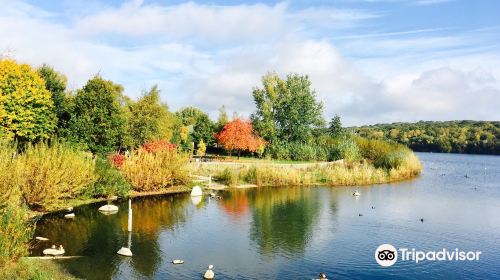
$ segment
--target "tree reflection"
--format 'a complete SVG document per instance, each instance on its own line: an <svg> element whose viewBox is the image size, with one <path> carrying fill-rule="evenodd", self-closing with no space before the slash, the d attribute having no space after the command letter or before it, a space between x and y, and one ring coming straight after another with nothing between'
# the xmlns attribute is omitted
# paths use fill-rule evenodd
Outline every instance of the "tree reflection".
<svg viewBox="0 0 500 280"><path fill-rule="evenodd" d="M257 189L254 193L252 198L255 206L252 215L252 223L250 233L250 237L257 245L263 255L272 256L276 254L294 255L303 253L311 237L312 229L320 208L318 192L310 188L291 188L276 188L271 190Z"/></svg>
<svg viewBox="0 0 500 280"><path fill-rule="evenodd" d="M62 213L45 218L38 222L35 236L41 236L49 238L48 242L35 242L31 254L36 255L41 255L43 249L53 244L62 244L65 248L67 256L83 256L83 258L64 260L64 266L67 271L78 277L101 279L109 279L113 277L122 263L129 263L134 270L151 279L162 260L158 240L158 236L162 230L174 230L180 223L184 223L188 214L186 205L189 201L189 196L183 195L161 197L137 199L133 200L132 251L135 257L128 259L120 256L116 253L119 248L127 245L128 239L127 229L128 213L128 205L126 201L119 204L120 210L117 214L107 216L96 211L100 205L90 205L81 207L75 210L76 217L72 219L64 219Z"/></svg>
<svg viewBox="0 0 500 280"><path fill-rule="evenodd" d="M225 193L224 197L221 203L223 211L229 215L234 217L239 218L243 216L248 212L249 208L248 195L246 190L236 190L238 191L233 191Z"/></svg>

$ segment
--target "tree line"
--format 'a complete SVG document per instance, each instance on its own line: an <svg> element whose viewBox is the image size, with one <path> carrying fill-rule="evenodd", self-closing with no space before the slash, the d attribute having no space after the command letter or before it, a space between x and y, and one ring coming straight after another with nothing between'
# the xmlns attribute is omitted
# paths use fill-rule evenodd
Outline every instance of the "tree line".
<svg viewBox="0 0 500 280"><path fill-rule="evenodd" d="M350 128L359 136L374 139L384 139L394 141L406 145L415 151L424 152L458 153L479 154L489 154L500 155L500 121L481 121L463 120L461 121L421 121L414 123L404 123L380 124Z"/></svg>

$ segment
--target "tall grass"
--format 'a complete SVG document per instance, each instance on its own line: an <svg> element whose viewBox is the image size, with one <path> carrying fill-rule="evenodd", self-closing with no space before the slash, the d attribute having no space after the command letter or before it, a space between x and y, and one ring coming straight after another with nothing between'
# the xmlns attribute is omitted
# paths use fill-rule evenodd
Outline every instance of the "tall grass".
<svg viewBox="0 0 500 280"><path fill-rule="evenodd" d="M156 191L168 186L187 183L189 179L189 171L188 167L189 157L187 154L178 152L175 150L163 150L155 152L149 152L141 148L131 153L120 169L125 178L132 186L135 191Z"/></svg>
<svg viewBox="0 0 500 280"><path fill-rule="evenodd" d="M72 148L68 145L63 143L54 142L50 145L43 143L28 146L25 152L17 156L16 173L22 177L18 179L19 186L24 200L31 209L45 209L50 206L58 204L62 199L74 198L82 194L84 188L93 184L96 178L95 173L95 165L90 155Z"/></svg>

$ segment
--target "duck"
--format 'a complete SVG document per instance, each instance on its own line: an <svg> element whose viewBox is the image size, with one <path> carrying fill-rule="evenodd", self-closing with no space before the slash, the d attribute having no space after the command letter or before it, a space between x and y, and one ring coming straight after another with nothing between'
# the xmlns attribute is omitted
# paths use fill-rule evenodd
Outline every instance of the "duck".
<svg viewBox="0 0 500 280"><path fill-rule="evenodd" d="M70 214L65 214L64 217L67 218L74 218L75 216L75 214L73 213L68 213Z"/></svg>
<svg viewBox="0 0 500 280"><path fill-rule="evenodd" d="M360 213L358 214L360 217L364 215Z"/></svg>
<svg viewBox="0 0 500 280"><path fill-rule="evenodd" d="M372 206L371 209L375 209L375 206Z"/></svg>
<svg viewBox="0 0 500 280"><path fill-rule="evenodd" d="M43 250L43 254L46 255L50 255L55 256L62 255L66 252L61 244L57 249L55 245L52 245L52 247L47 249Z"/></svg>
<svg viewBox="0 0 500 280"><path fill-rule="evenodd" d="M177 260L173 260L172 263L175 264L182 264L185 262L183 260L175 259Z"/></svg>
<svg viewBox="0 0 500 280"><path fill-rule="evenodd" d="M213 265L209 265L207 270L206 271L204 275L204 279L211 280L215 278L215 275L212 269L213 269Z"/></svg>
<svg viewBox="0 0 500 280"><path fill-rule="evenodd" d="M424 220L422 217L420 220L423 224Z"/></svg>
<svg viewBox="0 0 500 280"><path fill-rule="evenodd" d="M357 189L353 194L353 196L360 196L361 195L359 191Z"/></svg>
<svg viewBox="0 0 500 280"><path fill-rule="evenodd" d="M328 280L328 279L325 273L322 272L321 274L320 272L317 279L313 279L316 280Z"/></svg>

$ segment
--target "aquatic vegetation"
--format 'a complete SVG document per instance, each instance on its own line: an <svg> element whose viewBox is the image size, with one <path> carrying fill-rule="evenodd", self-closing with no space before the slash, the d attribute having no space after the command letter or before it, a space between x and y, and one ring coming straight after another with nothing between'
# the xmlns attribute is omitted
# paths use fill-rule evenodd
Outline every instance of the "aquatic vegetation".
<svg viewBox="0 0 500 280"><path fill-rule="evenodd" d="M91 156L83 152L73 149L68 144L54 142L50 145L45 143L41 143L33 145L28 145L27 149L14 160L17 161L15 174L19 174L19 178L14 178L19 186L22 193L22 197L29 207L33 209L46 208L52 205L57 205L61 199L74 198L83 193L84 189L94 183L96 179L94 162Z"/></svg>
<svg viewBox="0 0 500 280"><path fill-rule="evenodd" d="M153 153L141 148L132 152L125 162L120 170L124 177L132 186L135 191L156 191L168 186L187 183L189 178L189 171L187 167L189 159L188 154L179 152L175 150L161 150Z"/></svg>

